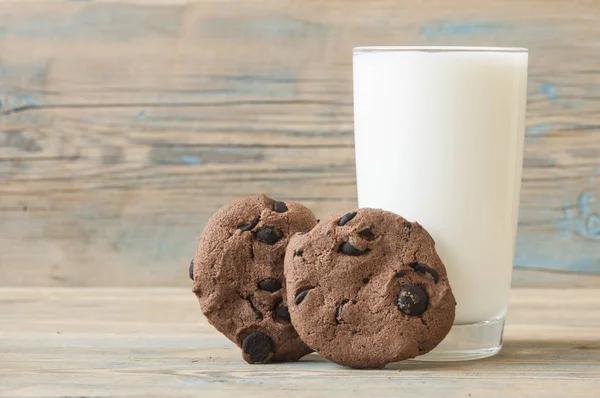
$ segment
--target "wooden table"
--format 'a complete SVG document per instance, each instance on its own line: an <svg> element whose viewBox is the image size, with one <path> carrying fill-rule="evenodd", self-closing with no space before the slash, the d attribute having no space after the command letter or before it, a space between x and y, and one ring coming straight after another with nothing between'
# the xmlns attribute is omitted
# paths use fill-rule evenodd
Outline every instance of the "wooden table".
<svg viewBox="0 0 600 398"><path fill-rule="evenodd" d="M236 347L208 325L188 288L1 288L0 293L0 396L104 396L108 395L238 397L331 397L335 396L494 397L518 396L563 397L600 397L600 289L517 289L512 292L504 349L498 356L482 361L442 364L407 362L390 365L385 370L359 371L340 367L313 354L296 363L261 365L249 365L242 361Z"/></svg>

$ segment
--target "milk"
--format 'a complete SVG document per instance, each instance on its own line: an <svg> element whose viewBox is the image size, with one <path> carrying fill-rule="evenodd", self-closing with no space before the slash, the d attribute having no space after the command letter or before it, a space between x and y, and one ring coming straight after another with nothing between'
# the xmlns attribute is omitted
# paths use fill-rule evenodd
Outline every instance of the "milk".
<svg viewBox="0 0 600 398"><path fill-rule="evenodd" d="M385 209L422 224L436 241L436 248L447 268L450 282L457 301L456 324L468 324L505 316L507 307L518 214L518 206L522 164L528 53L520 50L499 51L492 49L456 49L452 51L408 51L398 48L391 52L390 48L370 51L355 49L354 62L354 110L356 161L359 206Z"/></svg>

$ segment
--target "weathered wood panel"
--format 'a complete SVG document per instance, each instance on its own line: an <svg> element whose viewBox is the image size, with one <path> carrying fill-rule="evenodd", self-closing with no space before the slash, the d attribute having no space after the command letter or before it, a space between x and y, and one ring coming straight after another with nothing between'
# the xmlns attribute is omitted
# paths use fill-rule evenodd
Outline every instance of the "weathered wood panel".
<svg viewBox="0 0 600 398"><path fill-rule="evenodd" d="M517 266L600 273L600 45L600 1L563 2L500 0L446 2L334 1L259 1L215 2L206 0L193 2L143 1L78 1L0 2L0 268L2 285L144 285L185 283L185 269L200 231L210 214L232 197L263 191L280 199L301 200L319 216L356 205L352 127L351 47L355 46L407 44L524 46L531 49L527 128L520 225L515 262Z"/></svg>
<svg viewBox="0 0 600 398"><path fill-rule="evenodd" d="M283 397L388 397L392 396L445 397L597 397L600 386L600 344L600 289L514 289L511 294L503 351L498 356L481 361L439 364L408 361L389 365L383 370L359 371L341 367L312 354L298 362L266 365L248 365L241 358L238 349L205 321L191 292L181 288L124 289L2 288L0 295L0 397L128 396ZM569 297L569 308L564 307L564 297Z"/></svg>

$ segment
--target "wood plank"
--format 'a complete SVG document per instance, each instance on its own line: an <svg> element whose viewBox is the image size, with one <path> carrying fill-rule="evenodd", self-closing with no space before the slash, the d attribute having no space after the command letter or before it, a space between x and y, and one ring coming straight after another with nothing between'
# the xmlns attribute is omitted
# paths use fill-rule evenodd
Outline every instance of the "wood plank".
<svg viewBox="0 0 600 398"><path fill-rule="evenodd" d="M535 287L540 288L544 287L557 288L600 288L600 275L594 274L586 274L563 271L556 271L527 268L517 268L513 270L512 279L512 288Z"/></svg>
<svg viewBox="0 0 600 398"><path fill-rule="evenodd" d="M205 321L191 292L180 288L117 289L113 288L1 288L0 297L0 397L133 395L140 396L191 396L200 393L213 397L251 396L278 397L287 394L302 397L331 397L335 396L380 397L407 391L416 396L478 397L534 396L563 397L566 389L571 397L592 397L600 387L600 349L597 338L600 333L600 289L514 289L511 294L508 323L505 332L505 346L500 355L482 361L442 364L409 361L390 365L385 370L357 371L337 366L313 354L296 363L265 365L249 365L241 360L238 349ZM569 308L564 307L564 297L569 297Z"/></svg>
<svg viewBox="0 0 600 398"><path fill-rule="evenodd" d="M359 3L339 0L329 2L277 0L229 2L191 1L64 2L52 1L24 2L0 1L0 242L0 285L183 285L181 269L191 255L197 237L208 217L223 203L234 197L263 191L279 199L304 201L319 217L356 205L352 128L351 47L361 45L440 44L527 46L531 51L526 145L520 223L515 261L516 266L600 273L600 123L597 101L600 93L600 53L596 39L600 34L594 15L600 14L598 1L564 2L493 0L462 0L451 5L441 1L396 4L383 0Z"/></svg>

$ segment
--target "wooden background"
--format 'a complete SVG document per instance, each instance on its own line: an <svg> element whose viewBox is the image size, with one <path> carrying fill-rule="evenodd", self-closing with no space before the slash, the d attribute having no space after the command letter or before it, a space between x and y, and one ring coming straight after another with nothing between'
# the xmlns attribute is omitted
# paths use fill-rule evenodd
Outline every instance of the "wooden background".
<svg viewBox="0 0 600 398"><path fill-rule="evenodd" d="M529 47L530 51L527 127L520 224L517 244L515 284L523 285L600 285L600 266L600 1L514 0L396 1L307 0L219 1L13 1L0 1L0 285L187 285L186 269L205 221L221 204L233 197L264 191L277 199L302 201L319 216L356 205L352 121L351 49L361 45L488 45ZM539 269L574 272L570 274L535 271Z"/></svg>

